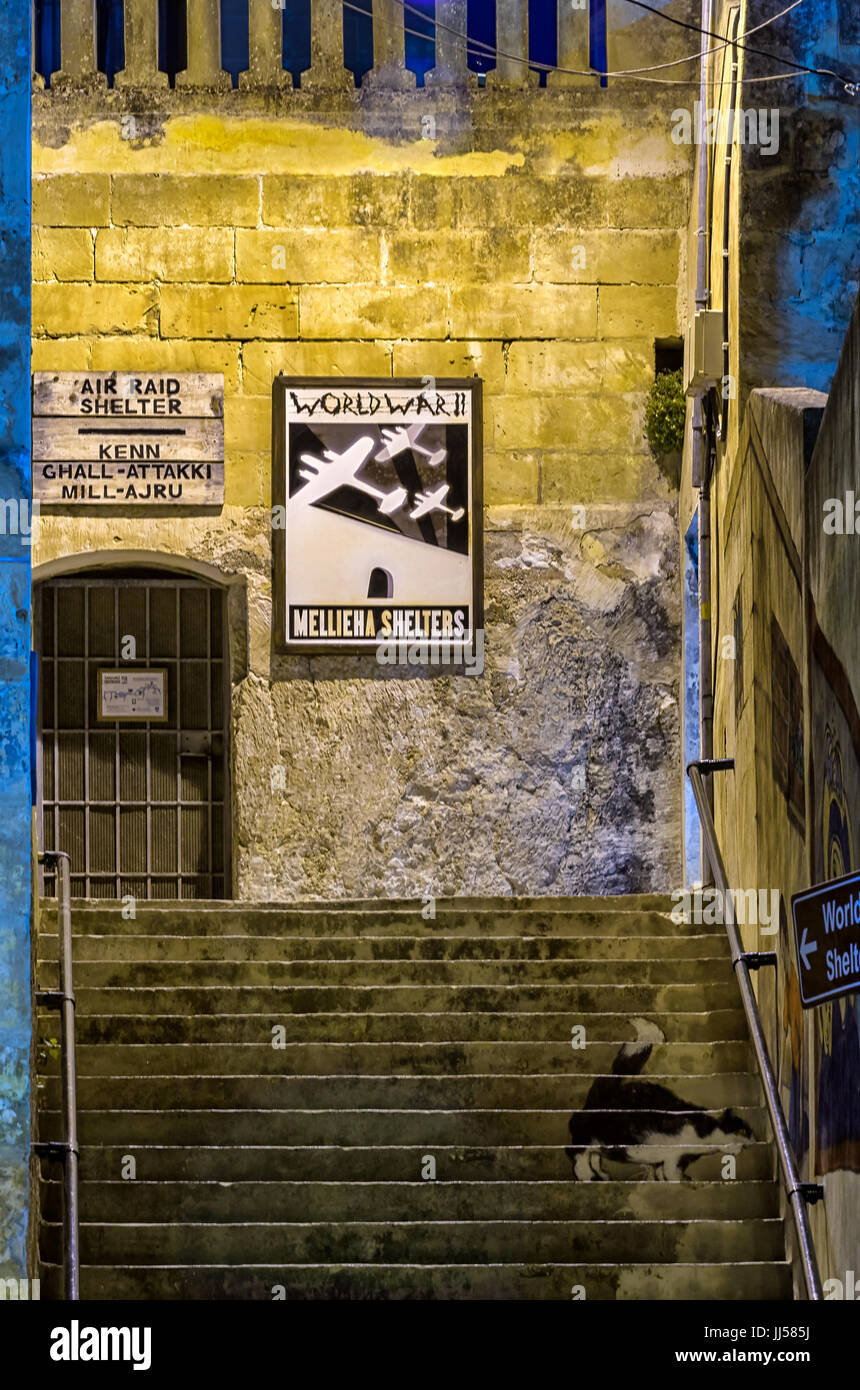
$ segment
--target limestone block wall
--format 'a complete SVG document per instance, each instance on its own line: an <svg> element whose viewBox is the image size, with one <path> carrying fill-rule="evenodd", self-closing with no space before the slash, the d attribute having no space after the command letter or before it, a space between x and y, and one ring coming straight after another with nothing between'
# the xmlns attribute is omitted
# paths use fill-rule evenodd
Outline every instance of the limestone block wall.
<svg viewBox="0 0 860 1390"><path fill-rule="evenodd" d="M44 516L36 563L74 565L91 555L141 553L201 564L234 584L233 812L235 893L242 897L385 894L615 892L670 888L680 875L679 624L676 488L642 435L644 395L654 375L654 341L675 339L685 310L684 244L691 150L671 142L672 90L570 85L440 84L404 91L402 70L393 85L308 84L292 94L252 83L236 93L121 85L94 95L72 84L37 95L34 131L34 369L216 370L225 373L226 503L219 516ZM312 375L481 375L485 397L486 673L480 678L399 671L352 659L275 657L271 644L271 384L276 372ZM660 33L663 54L685 40Z"/></svg>
<svg viewBox="0 0 860 1390"><path fill-rule="evenodd" d="M716 781L716 820L732 886L779 891L783 907L776 933L758 926L742 928L745 947L778 952L778 970L759 974L755 984L794 1149L804 1179L823 1183L826 1199L809 1212L826 1297L843 1298L860 1227L860 1127L857 1110L857 995L850 995L806 1011L801 1007L790 903L792 894L858 868L857 808L860 764L856 731L858 672L856 625L849 617L857 608L856 533L847 528L826 530L824 522L836 501L844 507L856 471L857 365L860 317L856 311L830 394L795 389L755 391L750 397L735 468L720 492L720 605L714 649L732 635L733 595L740 590L744 617L743 653L719 662L715 707L715 751L735 758L735 770ZM772 617L776 618L797 667L802 690L802 730L797 753L802 769L805 806L797 815L774 775L772 744L775 701ZM734 701L735 661L742 660L744 697L739 709Z"/></svg>
<svg viewBox="0 0 860 1390"><path fill-rule="evenodd" d="M712 534L724 537L733 521L725 509L747 506L747 488L738 482L751 444L742 434L750 393L766 388L827 391L857 291L860 242L857 226L857 128L850 95L833 76L771 81L780 65L743 47L737 49L736 128L765 130L767 141L711 145L707 211L706 293L709 308L728 311L727 404L711 393L720 434L715 443L716 465L712 494L718 512ZM796 10L760 31L754 47L849 76L858 63L857 27L849 0L819 0L802 13ZM716 48L709 61L708 109L727 117L731 94L728 50ZM679 503L681 544L700 497L692 478L692 405L690 401ZM729 551L712 549L711 591L733 599L739 578ZM698 197L694 175L686 259L688 304L695 298ZM738 35L767 22L773 12L759 0L744 0L738 11ZM730 700L734 679L730 663L715 664L716 701ZM728 37L735 6L722 2L714 5L713 31ZM751 619L756 597L745 582L740 593ZM751 563L744 539L737 556L741 569ZM751 521L746 516L737 533L747 538ZM686 94L679 104L691 110L695 94Z"/></svg>
<svg viewBox="0 0 860 1390"><path fill-rule="evenodd" d="M730 451L736 450L748 392L760 387L828 389L856 298L860 265L857 209L860 186L860 139L852 95L835 75L772 81L780 68L768 52L851 78L860 60L860 37L850 0L818 0L810 8L794 11L759 32L760 39L751 41L764 55L739 47L735 126L746 135L733 146L730 175L729 224L730 251L726 267L723 262L725 150L718 147L713 169L709 281L714 309L723 307L723 276L727 276L730 316L730 370L737 390L736 407L730 407L726 440ZM712 81L709 104L726 109L730 90L725 56L720 51L709 61ZM760 0L745 0L740 9L738 35L766 22L774 11ZM714 32L729 34L732 5L715 5Z"/></svg>
<svg viewBox="0 0 860 1390"><path fill-rule="evenodd" d="M857 1122L848 1097L856 1092L856 1050L844 1042L856 1028L856 1001L842 1001L834 1009L801 1010L790 918L790 895L824 878L821 769L828 759L829 730L812 703L809 600L813 551L825 561L818 581L832 615L848 614L856 604L844 550L819 545L822 498L814 496L816 484L828 496L844 495L852 466L850 445L840 452L841 478L831 459L818 470L810 455L823 409L828 439L850 440L856 315L829 404L826 397L856 294L859 241L856 226L857 132L848 92L832 77L755 84L752 79L775 71L773 60L741 52L738 108L766 112L778 138L772 154L753 146L734 146L728 174L724 148L716 148L710 201L708 273L712 308L721 309L728 290L729 372L734 385L711 484L711 642L714 659L714 755L734 757L735 770L715 779L715 817L732 885L780 891L784 910L777 934L745 928L746 947L779 952L776 976L760 972L755 984L798 1162L805 1177L824 1181L827 1199L810 1213L823 1278L844 1279L857 1238ZM847 74L857 66L857 23L842 0L822 0L802 14L797 11L760 33L762 48ZM789 812L786 794L775 778L773 750L775 660L771 618L775 618L799 671L804 701L802 747L794 750L804 764L805 812ZM682 533L696 504L687 446L679 507ZM739 32L761 23L771 12L754 0L740 9ZM853 659L850 622L834 638L849 670ZM690 218L688 293L694 293L695 216ZM736 602L742 617L743 651L731 654ZM726 34L731 6L716 5L713 28ZM729 258L723 263L725 181L728 175ZM846 1115L843 1145L833 1141L833 1113ZM711 79L720 79L723 56L712 58ZM825 571L838 554L843 568ZM740 662L742 697L736 699Z"/></svg>
<svg viewBox="0 0 860 1390"><path fill-rule="evenodd" d="M860 190L860 138L854 96L834 76L746 87L742 105L779 111L779 149L770 157L754 147L744 150L738 217L741 253L738 291L742 308L739 336L742 391L757 385L829 389L860 281L860 240L857 209ZM764 49L792 54L797 62L828 69L851 80L860 62L860 32L853 0L820 0L812 9L795 11L771 31ZM775 71L767 58L746 54L744 73L749 78ZM759 0L748 5L747 25L757 24L771 12Z"/></svg>
<svg viewBox="0 0 860 1390"><path fill-rule="evenodd" d="M860 862L860 714L860 653L856 617L860 595L856 486L860 452L858 397L860 393L860 307L855 306L806 478L805 550L809 622L808 761L807 792L810 826L810 880L814 883L856 871ZM826 1210L819 1219L818 1234L825 1255L827 1276L838 1280L844 1292L860 1234L860 1053L860 999L857 992L806 1013L804 1035L810 1067L811 1124L817 1172L826 1189Z"/></svg>

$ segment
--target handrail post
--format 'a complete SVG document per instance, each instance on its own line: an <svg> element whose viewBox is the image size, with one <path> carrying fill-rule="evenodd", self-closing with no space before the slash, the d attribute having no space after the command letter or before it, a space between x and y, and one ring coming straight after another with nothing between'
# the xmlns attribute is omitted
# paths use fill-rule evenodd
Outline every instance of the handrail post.
<svg viewBox="0 0 860 1390"><path fill-rule="evenodd" d="M61 1017L61 1051L63 1138L59 1145L38 1146L42 1151L61 1152L64 1169L64 1250L63 1254L65 1298L70 1301L79 1301L79 1150L77 1126L75 1031L75 999L73 987L70 862L69 855L61 851L49 851L38 855L39 863L52 865L56 876L58 914L59 992L48 992L49 1002L59 1005Z"/></svg>
<svg viewBox="0 0 860 1390"><path fill-rule="evenodd" d="M65 1138L68 1149L65 1167L64 1195L66 1219L65 1286L67 1300L79 1300L79 1195L78 1172L79 1154L77 1128L75 1030L75 1000L73 992L70 861L67 854L59 853L58 860L60 975L60 988L62 995L62 1086Z"/></svg>
<svg viewBox="0 0 860 1390"><path fill-rule="evenodd" d="M750 979L749 967L733 913L724 914L733 966L763 1086L766 1106L774 1135L781 1175L792 1215L808 1299L821 1301L823 1294L806 1207L806 1185L800 1180L772 1066L770 1060L757 1003ZM716 886L725 900L730 890L726 869L717 838L714 820L703 782L703 775L734 769L734 759L707 759L690 762L687 769Z"/></svg>

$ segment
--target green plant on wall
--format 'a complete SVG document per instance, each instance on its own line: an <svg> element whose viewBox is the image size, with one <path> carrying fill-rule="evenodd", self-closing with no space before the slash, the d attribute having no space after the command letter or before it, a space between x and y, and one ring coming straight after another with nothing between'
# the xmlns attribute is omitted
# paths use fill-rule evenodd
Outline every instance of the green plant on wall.
<svg viewBox="0 0 860 1390"><path fill-rule="evenodd" d="M40 1069L46 1068L50 1062L58 1062L61 1055L61 1047L59 1039L52 1037L42 1037L39 1042L37 1054L37 1062Z"/></svg>
<svg viewBox="0 0 860 1390"><path fill-rule="evenodd" d="M686 401L683 387L681 370L658 374L648 393L645 409L645 434L654 452L658 454L676 453L682 449L684 436Z"/></svg>

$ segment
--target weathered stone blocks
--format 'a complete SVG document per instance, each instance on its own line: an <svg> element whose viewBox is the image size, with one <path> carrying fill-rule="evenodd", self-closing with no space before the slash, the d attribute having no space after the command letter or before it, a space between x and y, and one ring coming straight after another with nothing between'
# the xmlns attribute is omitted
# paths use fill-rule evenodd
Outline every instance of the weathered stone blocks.
<svg viewBox="0 0 860 1390"><path fill-rule="evenodd" d="M158 289L153 286L131 286L50 282L33 284L33 328L35 333L50 336L121 334L156 335L157 329Z"/></svg>
<svg viewBox="0 0 860 1390"><path fill-rule="evenodd" d="M233 230L227 227L195 228L149 228L127 227L100 230L96 236L95 267L96 279L104 281L133 282L154 280L172 282L231 282L234 277Z"/></svg>
<svg viewBox="0 0 860 1390"><path fill-rule="evenodd" d="M236 759L259 770L241 803L236 828L243 896L269 899L303 896L616 892L645 891L677 880L679 864L680 785L673 759L678 737L677 651L679 611L675 525L672 508L593 507L581 527L569 508L514 508L491 509L486 533L487 669L481 678L378 667L371 661L316 658L310 678L306 661L285 658L276 664L274 685L252 674L236 692ZM286 766L287 792L273 798L270 773L275 760ZM344 739L356 738L356 757L344 757Z"/></svg>
<svg viewBox="0 0 860 1390"><path fill-rule="evenodd" d="M259 214L259 180L251 177L195 173L186 175L162 174L129 175L120 173L114 177L111 204L111 220L114 225L159 226L257 226Z"/></svg>
<svg viewBox="0 0 860 1390"><path fill-rule="evenodd" d="M105 174L41 174L34 178L32 188L32 212L34 225L92 227L110 225L110 178Z"/></svg>
<svg viewBox="0 0 860 1390"><path fill-rule="evenodd" d="M66 228L36 227L33 232L32 253L33 261L32 268L34 281L91 281L93 274L93 236L89 228Z"/></svg>
<svg viewBox="0 0 860 1390"><path fill-rule="evenodd" d="M238 229L236 233L236 279L257 283L304 283L313 284L365 282L377 280L381 277L381 244L379 231L354 228L323 228L298 230L291 227L260 230Z"/></svg>
<svg viewBox="0 0 860 1390"><path fill-rule="evenodd" d="M668 886L678 875L675 563L670 494L641 435L642 405L654 371L654 340L678 332L679 234L688 201L681 154L639 106L619 119L581 113L567 91L520 93L481 126L484 93L461 94L440 120L440 140L420 140L415 104L388 103L387 124L315 109L283 123L265 111L245 120L213 111L169 116L136 145L100 114L36 145L35 362L40 369L141 368L224 372L227 502L217 517L46 517L40 557L122 547L195 559L234 579L231 604L245 603L235 640L233 730L236 889L243 897L436 891L458 893L616 891ZM315 376L472 376L483 380L488 670L477 679L378 667L352 658L273 658L271 647L271 386L276 373ZM268 771L286 765L287 793L273 795Z"/></svg>
<svg viewBox="0 0 860 1390"><path fill-rule="evenodd" d="M298 327L298 308L295 294L287 287L281 290L274 286L228 286L168 285L161 290L161 333L167 337L230 339L278 339L296 336Z"/></svg>

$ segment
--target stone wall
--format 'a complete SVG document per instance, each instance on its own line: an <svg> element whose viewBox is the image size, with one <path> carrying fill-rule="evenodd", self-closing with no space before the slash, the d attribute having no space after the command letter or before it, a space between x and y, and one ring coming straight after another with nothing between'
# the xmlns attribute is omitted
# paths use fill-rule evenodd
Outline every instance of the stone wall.
<svg viewBox="0 0 860 1390"><path fill-rule="evenodd" d="M823 1277L845 1278L858 1237L856 1158L837 1153L822 1119L821 1096L858 1131L850 1094L856 1094L856 1065L844 1061L856 1021L856 1002L802 1012L790 912L791 895L832 875L823 866L821 770L828 748L826 721L812 703L812 659L808 603L823 600L839 630L830 639L856 678L856 625L838 620L856 608L856 557L849 536L820 548L822 497L843 496L858 468L844 441L856 441L856 312L829 403L827 396L856 294L860 249L857 220L857 129L849 95L835 78L808 78L739 86L738 108L777 114L777 148L735 145L727 168L724 145L714 149L708 221L710 307L720 311L728 298L730 397L716 449L711 495L710 641L714 660L714 757L734 757L735 769L714 778L715 819L732 886L780 892L783 910L776 934L755 926L742 930L746 948L778 951L778 971L757 973L756 990L796 1154L804 1177L825 1182L826 1202L809 1210ZM846 4L824 0L759 32L761 48L850 75L858 66L857 29ZM803 687L802 805L792 807L775 774L773 747L775 661L773 620L792 655ZM688 430L679 507L682 538L697 503ZM739 76L747 79L775 72L774 60L739 52ZM739 33L767 19L768 8L752 0L740 10ZM694 194L687 255L688 297L694 293L696 215ZM731 6L715 5L714 29L726 34ZM725 190L728 177L728 257L723 261ZM718 53L711 61L711 82L720 77L725 59ZM820 441L811 462L812 448L825 405ZM737 609L743 645L734 647ZM831 1061L834 1038L842 1059ZM712 84L708 103L720 106Z"/></svg>
<svg viewBox="0 0 860 1390"><path fill-rule="evenodd" d="M860 283L860 128L856 119L856 97L834 76L744 86L742 107L774 109L779 115L779 150L772 156L753 145L745 149L738 210L739 248L738 292L742 306L739 333L741 399L754 386L805 387L828 391ZM762 49L856 80L860 60L860 37L855 0L818 0L814 6L799 8L760 34ZM743 58L743 75L749 79L778 71L771 59L748 53ZM755 0L746 9L746 27L767 19L773 8Z"/></svg>
<svg viewBox="0 0 860 1390"><path fill-rule="evenodd" d="M754 113L768 139L734 144L727 172L724 145L708 148L712 163L708 196L708 306L720 311L728 291L730 399L720 451L736 454L749 392L763 387L828 390L860 282L860 223L857 212L860 183L860 139L852 96L836 78L812 76L760 83L754 79L780 71L773 59L739 47L736 121L746 132L745 113ZM817 0L814 5L795 10L759 31L753 47L851 77L860 63L860 36L851 0ZM730 90L723 49L710 58L708 108L727 116ZM691 304L695 293L697 202L694 187L687 241L687 297ZM773 12L762 0L744 0L739 10L738 35L764 23ZM690 489L689 429L679 511L683 532L696 505ZM734 6L722 0L714 6L713 31L727 36ZM729 178L729 255L723 258L725 189ZM698 92L689 91L678 103L692 112Z"/></svg>
<svg viewBox="0 0 860 1390"><path fill-rule="evenodd" d="M860 306L855 306L806 478L805 561L809 623L808 756L809 857L810 881L816 883L858 870L860 863L860 639L856 617L860 603L860 526L855 512L860 462ZM809 1012L805 1020L813 1103L810 1116L817 1170L826 1190L826 1221L820 1217L821 1244L826 1253L827 1275L846 1284L846 1271L855 1269L860 1225L860 1001L856 993Z"/></svg>
<svg viewBox="0 0 860 1390"><path fill-rule="evenodd" d="M715 753L735 758L735 769L715 780L715 807L718 832L732 887L779 892L782 908L779 922L741 928L746 949L778 952L778 970L758 973L754 984L802 1178L824 1183L825 1203L809 1210L822 1277L828 1297L844 1297L846 1271L853 1269L860 1218L860 1124L857 1105L857 996L808 1010L801 1009L790 902L793 894L857 868L860 858L857 806L860 793L860 747L857 740L860 675L854 614L858 603L857 534L825 532L826 503L854 493L857 471L857 365L860 313L856 311L830 395L793 388L752 392L734 465L718 487L720 604L715 612L715 649L720 653L733 631L732 614L736 595L740 595L744 643L731 659L718 660L715 708ZM803 696L798 751L803 791L801 808L792 807L776 775L773 754L775 658L772 619L776 620L796 666ZM737 663L742 663L742 700L735 700Z"/></svg>
<svg viewBox="0 0 860 1390"><path fill-rule="evenodd" d="M206 563L237 584L232 752L235 892L244 897L417 893L563 893L667 889L680 874L679 601L675 487L642 437L643 399L654 374L654 340L675 338L684 312L682 227L687 215L690 150L670 141L672 90L574 85L437 84L409 92L403 72L391 86L303 85L301 92L118 89L95 96L71 85L40 95L35 116L34 369L220 370L225 374L226 504L218 517L44 517L37 561L132 551ZM274 374L472 375L484 378L487 654L483 677L403 673L355 660L276 658L271 649L270 479L271 386ZM659 56L684 52L685 34L655 21ZM286 791L271 791L276 767L285 767Z"/></svg>

